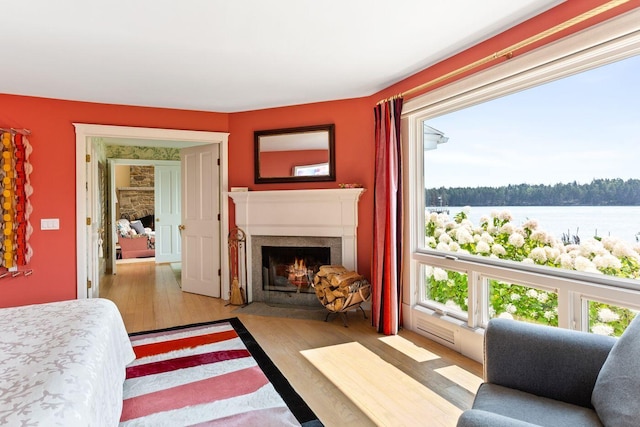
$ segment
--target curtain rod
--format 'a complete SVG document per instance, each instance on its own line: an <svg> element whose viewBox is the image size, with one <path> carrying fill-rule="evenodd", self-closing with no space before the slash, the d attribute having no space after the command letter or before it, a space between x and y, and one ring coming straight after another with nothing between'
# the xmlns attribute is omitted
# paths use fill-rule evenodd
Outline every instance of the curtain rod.
<svg viewBox="0 0 640 427"><path fill-rule="evenodd" d="M16 134L16 133L27 136L31 134L30 130L24 129L20 129L8 128L10 129L2 128L0 126L0 132L7 132Z"/></svg>
<svg viewBox="0 0 640 427"><path fill-rule="evenodd" d="M494 53L488 56L429 81L407 90L397 95L378 101L379 104L398 97L404 97L420 91L453 77L457 76L473 69L502 57L510 59L515 51L532 44L603 13L630 1L631 0L613 0L606 3L555 26Z"/></svg>

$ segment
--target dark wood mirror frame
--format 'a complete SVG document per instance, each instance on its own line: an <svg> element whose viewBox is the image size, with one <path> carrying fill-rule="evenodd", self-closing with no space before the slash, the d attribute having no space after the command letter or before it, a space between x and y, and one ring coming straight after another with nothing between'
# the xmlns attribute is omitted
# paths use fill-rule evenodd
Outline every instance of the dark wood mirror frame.
<svg viewBox="0 0 640 427"><path fill-rule="evenodd" d="M266 183L308 182L329 181L336 181L335 152L335 124L325 124L319 125L291 128L264 130L254 132L254 180L255 184ZM328 154L327 158L328 166L328 173L320 175L288 176L269 176L263 172L265 169L265 165L261 165L261 153L265 153L261 148L261 140L265 137L276 137L280 135L290 138L297 134L322 133L327 133L327 146ZM300 166L310 165L311 162Z"/></svg>

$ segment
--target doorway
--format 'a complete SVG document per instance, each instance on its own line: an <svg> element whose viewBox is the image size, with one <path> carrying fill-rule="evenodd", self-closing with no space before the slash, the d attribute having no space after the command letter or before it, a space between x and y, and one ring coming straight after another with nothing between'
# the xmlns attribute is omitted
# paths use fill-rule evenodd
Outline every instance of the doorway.
<svg viewBox="0 0 640 427"><path fill-rule="evenodd" d="M220 248L227 248L228 212L228 200L226 194L228 186L228 133L166 129L130 127L74 123L76 134L76 222L77 298L99 297L99 254L104 224L92 219L99 218L101 209L98 186L98 156L101 145L110 140L118 140L119 144L134 143L139 146L168 147L176 147L183 148L200 145L214 144L218 146L220 159L219 182L220 221L219 228L225 231L220 233ZM229 293L227 250L219 250L220 256L222 295Z"/></svg>
<svg viewBox="0 0 640 427"><path fill-rule="evenodd" d="M117 265L126 262L134 262L181 263L181 242L179 228L181 221L181 190L180 185L181 165L179 160L143 160L124 158L108 158L109 184L106 193L109 197L101 203L108 203L108 222L105 227L107 239L105 243L108 249L106 272L117 274ZM147 248L139 249L138 234L146 234ZM133 230L135 222L139 222L135 233ZM165 157L177 157L177 151L173 154ZM115 147L117 152L121 147ZM136 234L132 239L131 234Z"/></svg>

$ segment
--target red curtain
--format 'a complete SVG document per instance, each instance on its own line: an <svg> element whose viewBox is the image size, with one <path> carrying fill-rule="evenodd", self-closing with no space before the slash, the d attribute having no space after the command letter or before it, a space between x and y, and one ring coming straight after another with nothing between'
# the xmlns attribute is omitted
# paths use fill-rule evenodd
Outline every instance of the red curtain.
<svg viewBox="0 0 640 427"><path fill-rule="evenodd" d="M402 156L400 140L400 123L403 100L399 97L377 105L374 110L375 118L375 173L374 196L374 229L372 322L379 332L389 335L396 335L401 324L401 303L402 287L401 283L402 263L402 189Z"/></svg>

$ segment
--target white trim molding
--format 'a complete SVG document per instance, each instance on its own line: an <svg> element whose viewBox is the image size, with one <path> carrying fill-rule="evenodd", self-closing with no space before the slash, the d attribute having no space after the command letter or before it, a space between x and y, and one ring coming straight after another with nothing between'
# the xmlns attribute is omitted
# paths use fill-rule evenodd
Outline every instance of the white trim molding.
<svg viewBox="0 0 640 427"><path fill-rule="evenodd" d="M93 145L92 138L112 138L141 140L139 145L149 145L153 143L163 142L174 143L176 147L185 147L202 144L220 144L220 192L221 222L220 226L221 244L222 295L228 295L230 288L229 280L227 243L228 235L228 200L226 193L228 186L228 133L202 131L119 126L78 123L73 123L76 134L76 249L77 271L77 299L89 298L87 291L87 271L88 265L86 257L88 250L87 238L88 234L86 220L89 210L87 204L87 169L86 156Z"/></svg>

